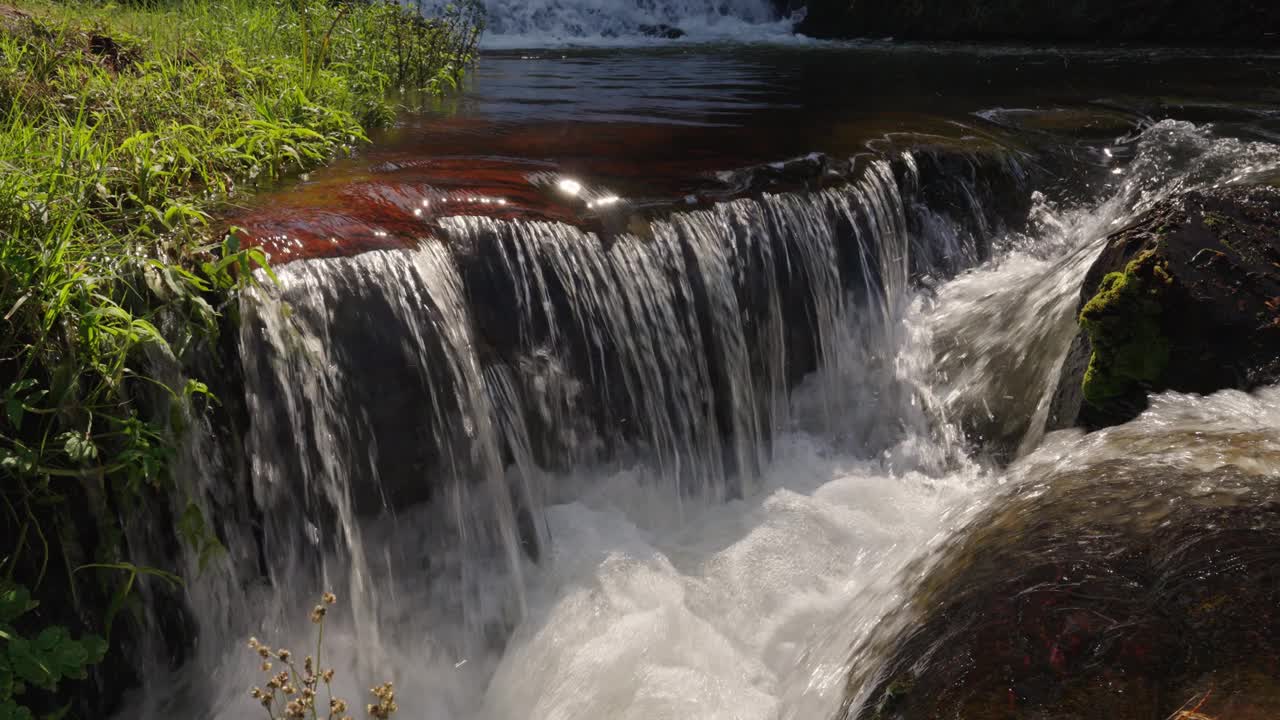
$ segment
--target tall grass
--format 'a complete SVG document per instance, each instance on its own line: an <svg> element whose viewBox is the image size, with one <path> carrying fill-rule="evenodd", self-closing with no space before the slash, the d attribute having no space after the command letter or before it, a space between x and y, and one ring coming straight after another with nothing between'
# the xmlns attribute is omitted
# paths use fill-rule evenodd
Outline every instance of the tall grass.
<svg viewBox="0 0 1280 720"><path fill-rule="evenodd" d="M474 5L453 6L439 19L425 19L395 3L342 0L158 0L127 5L21 0L21 13L0 12L0 428L0 590L25 584L38 596L51 568L68 564L60 545L84 543L83 519L68 507L88 504L98 509L94 567L130 567L121 536L111 508L127 505L129 494L174 492L166 471L176 442L162 408L144 407L141 398L159 391L174 403L215 402L199 379L174 388L149 375L143 353L183 363L213 341L235 294L266 261L261 252L213 234L211 219L221 208L264 182L318 166L365 140L365 130L394 118L393 96L401 92L453 88L474 54L481 19ZM74 614L109 626L106 608L77 607ZM76 598L75 569L67 566L65 583ZM100 498L90 503L76 503L85 494ZM192 541L217 544L212 536Z"/></svg>

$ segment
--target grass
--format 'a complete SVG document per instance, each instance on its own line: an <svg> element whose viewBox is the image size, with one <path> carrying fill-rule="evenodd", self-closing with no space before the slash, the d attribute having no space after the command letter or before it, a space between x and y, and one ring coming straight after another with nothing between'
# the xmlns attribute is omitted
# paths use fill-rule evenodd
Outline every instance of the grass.
<svg viewBox="0 0 1280 720"><path fill-rule="evenodd" d="M51 567L68 564L59 544L73 543L83 521L69 507L88 504L99 509L97 540L122 536L104 501L76 499L178 492L167 475L176 442L169 410L143 400L158 394L174 405L216 403L198 377L170 387L150 369L162 363L182 367L212 346L238 291L267 263L261 252L215 233L213 219L230 204L268 182L319 166L365 141L367 130L395 118L395 98L453 89L472 60L482 21L475 5L452 6L442 18L428 20L396 3L345 0L136 0L131 4L18 0L16 10L0 1L0 405L0 528L6 541L0 554L0 586L29 586L38 598ZM127 549L118 539L93 548L98 564L127 563ZM103 621L103 609L78 607L75 614ZM75 597L74 569L67 565L67 581Z"/></svg>

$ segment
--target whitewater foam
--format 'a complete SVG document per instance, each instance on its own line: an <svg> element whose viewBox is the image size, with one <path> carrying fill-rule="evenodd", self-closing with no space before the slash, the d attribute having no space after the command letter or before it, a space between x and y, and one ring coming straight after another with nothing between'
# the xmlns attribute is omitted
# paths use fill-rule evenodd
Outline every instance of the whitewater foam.
<svg viewBox="0 0 1280 720"><path fill-rule="evenodd" d="M778 717L795 671L814 642L828 635L857 591L893 604L892 582L907 562L958 526L983 480L974 467L941 480L918 473L888 474L880 464L845 457L813 436L794 434L784 439L766 473L767 485L758 495L707 509L681 528L666 527L665 515L639 511L629 498L644 491L624 472L584 499L548 509L552 558L532 594L532 611L514 637L490 685L481 716L492 720L581 717L658 719Z"/></svg>
<svg viewBox="0 0 1280 720"><path fill-rule="evenodd" d="M511 49L584 47L636 47L677 43L683 44L717 42L799 42L791 32L797 18L780 16L770 0L486 0L487 26L481 45L486 49ZM663 37L676 34L680 37Z"/></svg>

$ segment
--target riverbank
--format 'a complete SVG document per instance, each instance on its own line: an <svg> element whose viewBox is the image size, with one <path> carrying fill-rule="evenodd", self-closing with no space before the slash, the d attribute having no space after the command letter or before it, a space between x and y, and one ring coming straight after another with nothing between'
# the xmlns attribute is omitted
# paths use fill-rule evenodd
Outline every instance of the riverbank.
<svg viewBox="0 0 1280 720"><path fill-rule="evenodd" d="M84 633L121 636L136 578L157 574L132 564L129 521L148 503L182 508L182 492L167 473L186 416L218 405L201 377L156 378L156 366L187 367L208 358L236 295L269 260L263 253L217 232L215 218L258 189L325 164L365 142L367 130L393 121L397 97L453 89L472 60L481 25L476 5L459 4L446 16L429 21L397 4L180 0L143 6L32 1L0 6L0 376L5 412L0 415L0 466L5 476L0 524L6 546L0 591L29 588L41 607L19 615L3 610L6 632L34 636L63 626L71 659L59 672L11 669L24 684L0 683L0 711L27 706L39 712L54 709L81 691L58 682L84 676L85 666L101 655L98 640L72 641ZM127 663L112 663L111 676L72 710L100 712L129 681ZM216 537L198 512L182 514L177 533L209 555L219 551Z"/></svg>

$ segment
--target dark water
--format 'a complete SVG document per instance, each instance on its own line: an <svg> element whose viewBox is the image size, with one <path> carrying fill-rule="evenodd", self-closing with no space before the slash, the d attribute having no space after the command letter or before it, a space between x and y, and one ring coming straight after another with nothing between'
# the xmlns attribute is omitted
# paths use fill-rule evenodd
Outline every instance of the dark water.
<svg viewBox="0 0 1280 720"><path fill-rule="evenodd" d="M432 218L447 214L522 215L579 221L589 212L557 189L558 178L570 178L601 197L617 196L636 206L660 205L725 188L715 173L817 153L843 158L872 152L934 144L1005 153L1055 152L1088 168L1111 162L1103 147L1167 118L1220 125L1224 132L1265 139L1280 137L1280 56L1156 50L1041 50L911 46L821 47L709 47L678 49L554 50L490 53L482 57L465 92L426 113L405 115L395 128L375 135L372 146L303 182L258 200L264 209L237 221L283 257L322 255L410 242ZM1054 169L1077 187L1089 179L1086 171ZM429 196L452 203L421 206Z"/></svg>

